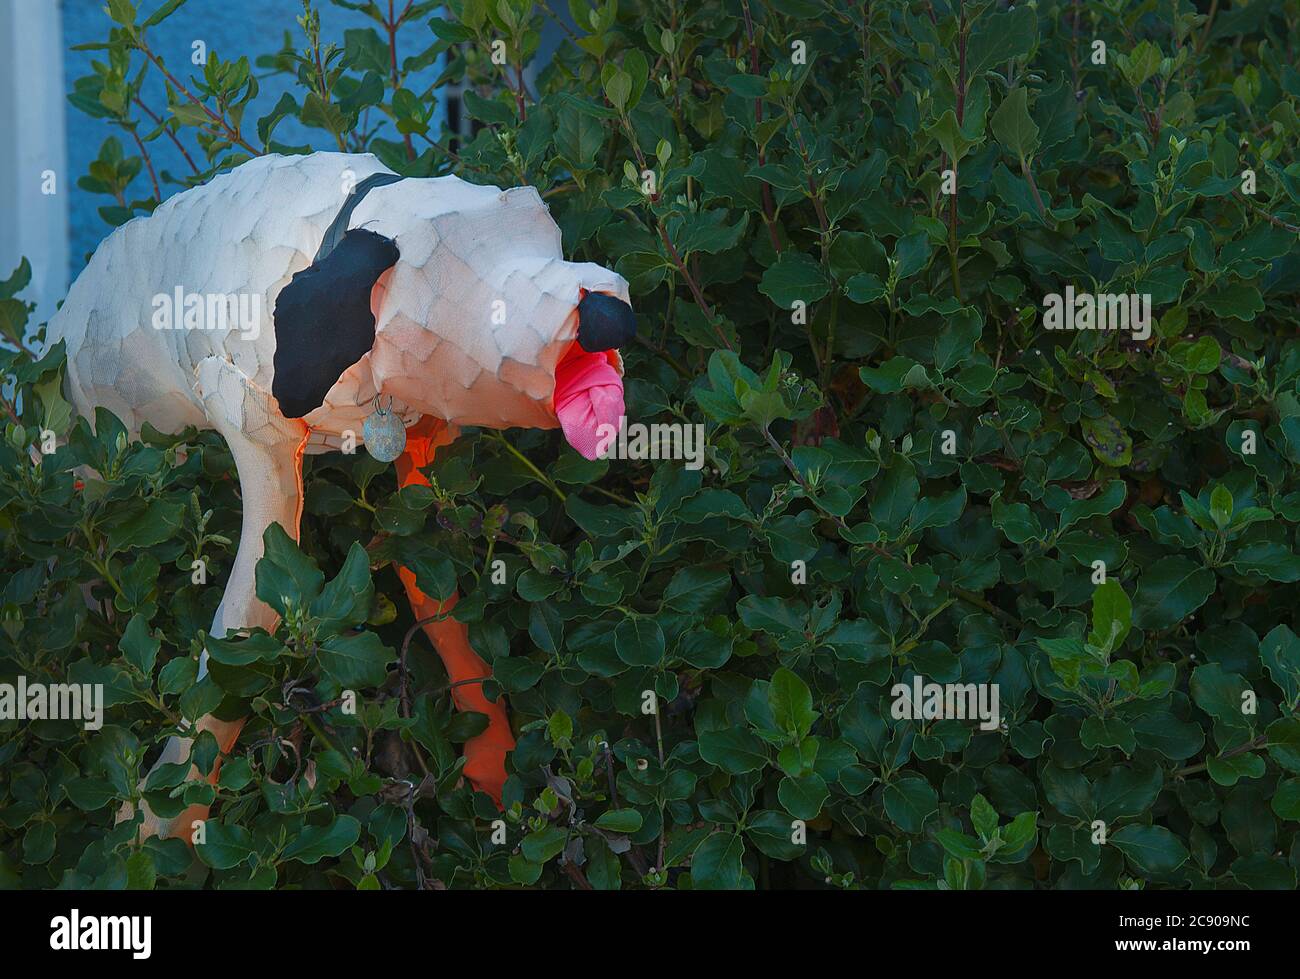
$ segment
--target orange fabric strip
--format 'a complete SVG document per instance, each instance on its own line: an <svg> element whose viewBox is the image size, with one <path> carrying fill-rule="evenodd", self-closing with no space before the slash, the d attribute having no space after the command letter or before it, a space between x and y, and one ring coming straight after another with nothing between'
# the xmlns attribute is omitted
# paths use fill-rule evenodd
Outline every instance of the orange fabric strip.
<svg viewBox="0 0 1300 979"><path fill-rule="evenodd" d="M481 682L469 682L491 676L491 668L470 647L467 626L450 617L423 625L423 630L442 659L452 685L453 702L458 710L482 713L488 717L488 728L464 744L465 775L476 790L486 792L500 807L502 790L506 779L505 756L516 746L503 698L492 704L484 695ZM426 416L408 430L406 451L396 461L399 486L428 485L429 481L420 470L431 462L438 447L450 444L452 437L445 422ZM456 605L456 595L443 602L430 598L418 588L414 573L400 566L398 572L416 620L448 612Z"/></svg>

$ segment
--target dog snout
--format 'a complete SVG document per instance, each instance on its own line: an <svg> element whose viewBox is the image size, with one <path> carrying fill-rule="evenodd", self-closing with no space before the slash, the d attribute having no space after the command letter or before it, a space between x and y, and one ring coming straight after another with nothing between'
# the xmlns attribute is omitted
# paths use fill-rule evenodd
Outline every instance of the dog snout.
<svg viewBox="0 0 1300 979"><path fill-rule="evenodd" d="M632 340L636 333L636 318L631 306L619 298L604 293L590 292L578 304L579 322L577 340L582 349L592 353L621 348Z"/></svg>

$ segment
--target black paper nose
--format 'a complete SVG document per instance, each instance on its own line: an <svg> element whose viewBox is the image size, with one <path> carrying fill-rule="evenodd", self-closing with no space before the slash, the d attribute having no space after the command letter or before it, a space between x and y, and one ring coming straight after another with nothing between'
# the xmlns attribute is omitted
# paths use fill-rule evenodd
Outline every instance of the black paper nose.
<svg viewBox="0 0 1300 979"><path fill-rule="evenodd" d="M578 306L579 318L578 343L585 351L594 353L622 347L634 338L636 331L635 315L630 305L618 298L602 293L590 292L582 299Z"/></svg>

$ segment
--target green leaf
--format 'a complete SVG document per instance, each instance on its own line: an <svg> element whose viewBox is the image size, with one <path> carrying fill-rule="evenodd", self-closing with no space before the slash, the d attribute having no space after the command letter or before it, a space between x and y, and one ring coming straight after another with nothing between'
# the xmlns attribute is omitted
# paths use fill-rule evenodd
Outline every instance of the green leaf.
<svg viewBox="0 0 1300 979"><path fill-rule="evenodd" d="M543 602L531 604L529 608L529 636L537 647L549 655L556 656L564 645L564 622L551 604Z"/></svg>
<svg viewBox="0 0 1300 979"><path fill-rule="evenodd" d="M828 294L830 285L820 264L805 253L789 250L783 252L778 260L763 273L758 290L783 310L792 310L797 302L810 305Z"/></svg>
<svg viewBox="0 0 1300 979"><path fill-rule="evenodd" d="M992 117L991 124L995 136L1006 151L1023 162L1031 160L1039 146L1039 129L1032 119L1028 109L1028 90L1022 86L1010 91Z"/></svg>
<svg viewBox="0 0 1300 979"><path fill-rule="evenodd" d="M375 633L363 632L354 634L330 637L317 651L321 668L343 688L352 689L374 688L382 685L387 675L387 664L397 659L397 655Z"/></svg>
<svg viewBox="0 0 1300 979"><path fill-rule="evenodd" d="M511 878L514 882L526 885L533 885L539 880L543 869L542 864L530 860L521 853L510 855L508 865Z"/></svg>
<svg viewBox="0 0 1300 979"><path fill-rule="evenodd" d="M360 836L360 822L350 815L338 815L326 826L311 825L304 828L283 853L284 859L312 865L327 857L336 857L356 843Z"/></svg>
<svg viewBox="0 0 1300 979"><path fill-rule="evenodd" d="M165 0L140 26L143 28L148 28L157 24L177 10L177 9L188 0Z"/></svg>
<svg viewBox="0 0 1300 979"><path fill-rule="evenodd" d="M1162 772L1158 767L1144 768L1125 766L1116 766L1102 776L1096 783L1094 793L1098 806L1097 817L1110 823L1123 818L1134 818L1142 815L1154 805L1164 783Z"/></svg>
<svg viewBox="0 0 1300 979"><path fill-rule="evenodd" d="M217 787L224 791L235 792L239 791L248 785L253 779L253 773L248 758L240 756L227 759L221 766Z"/></svg>
<svg viewBox="0 0 1300 979"><path fill-rule="evenodd" d="M229 825L217 820L210 819L205 822L203 842L195 844L194 852L203 863L214 869L229 870L253 858L256 853L252 835L247 828L239 825Z"/></svg>
<svg viewBox="0 0 1300 979"><path fill-rule="evenodd" d="M694 888L698 890L753 890L753 881L745 871L743 861L745 847L743 838L739 833L720 831L712 834L694 851L691 867L691 876Z"/></svg>
<svg viewBox="0 0 1300 979"><path fill-rule="evenodd" d="M986 798L980 794L976 794L972 801L970 810L972 823L979 837L986 842L993 838L996 834L998 829L998 819L997 814Z"/></svg>
<svg viewBox="0 0 1300 979"><path fill-rule="evenodd" d="M154 890L157 874L152 855L144 850L137 850L127 857L126 862L127 878L126 887L130 890Z"/></svg>
<svg viewBox="0 0 1300 979"><path fill-rule="evenodd" d="M974 147L981 142L977 135L970 135L958 122L954 110L947 108L929 128L928 134L935 139L949 160L960 161Z"/></svg>
<svg viewBox="0 0 1300 979"><path fill-rule="evenodd" d="M614 107L621 112L625 110L632 92L633 84L632 78L627 72L617 69L609 74L604 83L606 96Z"/></svg>
<svg viewBox="0 0 1300 979"><path fill-rule="evenodd" d="M94 811L102 808L117 797L117 790L111 782L102 778L74 778L65 784L65 790L70 801L82 811Z"/></svg>
<svg viewBox="0 0 1300 979"><path fill-rule="evenodd" d="M928 817L938 810L938 795L924 778L913 775L905 775L885 787L883 796L886 816L905 833L920 833Z"/></svg>
<svg viewBox="0 0 1300 979"><path fill-rule="evenodd" d="M599 828L619 833L633 833L640 829L643 821L640 813L634 809L622 809L618 810L609 810L603 813L596 819L595 824Z"/></svg>
<svg viewBox="0 0 1300 979"><path fill-rule="evenodd" d="M1106 465L1116 468L1126 466L1131 462L1133 445L1131 437L1117 420L1108 415L1103 415L1097 418L1082 418L1081 425L1085 440L1099 460Z"/></svg>
<svg viewBox="0 0 1300 979"><path fill-rule="evenodd" d="M31 825L23 835L22 851L24 864L41 865L47 863L54 855L57 843L57 834L55 825L46 819Z"/></svg>
<svg viewBox="0 0 1300 979"><path fill-rule="evenodd" d="M234 666L243 666L257 662L274 662L286 649L285 644L261 630L256 630L246 637L218 638L208 635L204 637L204 647L211 659L219 663Z"/></svg>
<svg viewBox="0 0 1300 979"><path fill-rule="evenodd" d="M1136 45L1130 54L1117 54L1116 60L1128 84L1134 88L1138 88L1154 75L1159 68L1162 56L1160 49L1150 42L1145 40Z"/></svg>
<svg viewBox="0 0 1300 979"><path fill-rule="evenodd" d="M813 710L812 694L806 683L794 672L783 667L777 670L768 686L767 699L777 726L796 741L808 734L819 713Z"/></svg>
<svg viewBox="0 0 1300 979"><path fill-rule="evenodd" d="M1131 724L1121 718L1113 717L1106 718L1093 716L1085 719L1080 727L1080 743L1086 748L1117 748L1130 756L1136 748L1136 736Z"/></svg>
<svg viewBox="0 0 1300 979"><path fill-rule="evenodd" d="M1164 875L1172 873L1187 861L1189 854L1183 842L1166 828L1158 826L1129 825L1117 830L1110 838L1109 842L1122 852L1141 873Z"/></svg>
<svg viewBox="0 0 1300 979"><path fill-rule="evenodd" d="M1287 625L1277 625L1261 640L1259 647L1260 657L1272 680L1283 692L1287 703L1294 707L1300 703L1300 640Z"/></svg>
<svg viewBox="0 0 1300 979"><path fill-rule="evenodd" d="M1168 628L1184 620L1207 601L1215 588L1215 574L1179 555L1162 558L1141 574L1134 602L1134 623L1143 630L1156 630Z"/></svg>
<svg viewBox="0 0 1300 979"><path fill-rule="evenodd" d="M980 841L956 830L948 828L944 828L935 832L935 838L943 847L948 854L960 860L980 860L984 858L983 850Z"/></svg>
<svg viewBox="0 0 1300 979"><path fill-rule="evenodd" d="M1232 517L1234 502L1231 492L1220 484L1215 486L1210 498L1210 515L1216 527L1221 530L1227 527Z"/></svg>
<svg viewBox="0 0 1300 979"><path fill-rule="evenodd" d="M127 661L146 677L151 677L161 644L160 640L148 631L148 624L143 615L138 613L133 615L119 644L119 648Z"/></svg>
<svg viewBox="0 0 1300 979"><path fill-rule="evenodd" d="M1121 505L1126 498L1126 487L1124 481L1116 479L1109 482L1100 492L1088 499L1071 499L1061 511L1059 530L1062 532L1079 521L1111 513Z"/></svg>
<svg viewBox="0 0 1300 979"><path fill-rule="evenodd" d="M658 665L663 661L665 650L665 641L661 627L655 619L645 616L625 617L614 629L614 648L619 659L631 666L653 667Z"/></svg>
<svg viewBox="0 0 1300 979"><path fill-rule="evenodd" d="M919 494L919 482L910 463L899 457L893 461L876 482L870 508L872 519L884 528L891 529L900 528L918 502Z"/></svg>
<svg viewBox="0 0 1300 979"><path fill-rule="evenodd" d="M999 66L1012 59L1024 57L1032 51L1037 40L1038 17L1034 8L1027 5L1019 5L1004 13L985 14L981 16L970 38L967 55L967 78L978 78L988 67Z"/></svg>
<svg viewBox="0 0 1300 979"><path fill-rule="evenodd" d="M354 542L349 549L341 570L323 589L311 604L311 613L325 621L325 627L331 631L341 631L345 628L362 624L369 614L374 599L374 589L371 577L367 552L358 542Z"/></svg>
<svg viewBox="0 0 1300 979"><path fill-rule="evenodd" d="M555 143L557 151L576 170L583 171L590 170L605 142L606 132L600 118L579 110L568 103L562 103L557 115Z"/></svg>
<svg viewBox="0 0 1300 979"><path fill-rule="evenodd" d="M730 774L736 775L762 769L768 762L767 751L762 741L743 727L730 727L715 731L704 731L699 736L699 751L702 759Z"/></svg>
<svg viewBox="0 0 1300 979"><path fill-rule="evenodd" d="M1275 791L1271 804L1272 811L1280 818L1291 821L1300 821L1300 778L1290 778L1280 783Z"/></svg>
<svg viewBox="0 0 1300 979"><path fill-rule="evenodd" d="M1131 602L1118 582L1113 579L1109 579L1094 590L1093 597L1092 629L1088 642L1108 652L1119 648L1130 631L1132 616Z"/></svg>
<svg viewBox="0 0 1300 979"><path fill-rule="evenodd" d="M529 833L521 842L521 850L525 858L538 864L544 864L562 851L568 835L558 827L550 825Z"/></svg>
<svg viewBox="0 0 1300 979"><path fill-rule="evenodd" d="M801 612L801 606L776 598L748 595L740 601L737 608L741 620L748 629L761 631L780 639L790 639L801 634L806 624L806 608Z"/></svg>
<svg viewBox="0 0 1300 979"><path fill-rule="evenodd" d="M784 777L778 785L778 799L790 814L796 818L807 820L816 819L830 794L825 781L820 775L813 773L798 778Z"/></svg>
<svg viewBox="0 0 1300 979"><path fill-rule="evenodd" d="M1003 848L994 859L999 862L1011 862L1015 856L1031 848L1037 837L1038 829L1037 823L1038 812L1024 812L1017 815L1002 832Z"/></svg>
<svg viewBox="0 0 1300 979"><path fill-rule="evenodd" d="M292 607L301 610L309 609L319 594L324 583L324 576L314 561L303 553L278 523L272 523L263 535L264 555L258 562L255 573L257 597L283 615Z"/></svg>
<svg viewBox="0 0 1300 979"><path fill-rule="evenodd" d="M676 572L663 593L663 604L676 611L686 613L698 613L713 607L722 599L731 586L731 576L727 571L714 568L686 567Z"/></svg>
<svg viewBox="0 0 1300 979"><path fill-rule="evenodd" d="M793 860L805 853L806 845L793 842L794 829L791 818L787 814L772 810L765 810L749 815L745 833L748 838L761 852L774 859L781 860Z"/></svg>
<svg viewBox="0 0 1300 979"><path fill-rule="evenodd" d="M1248 688L1244 680L1238 674L1226 672L1219 663L1211 663L1194 669L1190 683L1190 692L1197 705L1217 719L1226 723L1241 722L1244 701L1242 695Z"/></svg>
<svg viewBox="0 0 1300 979"><path fill-rule="evenodd" d="M502 657L493 661L492 665L494 678L500 683L503 689L510 693L517 693L529 689L540 680L544 672L544 665L523 657Z"/></svg>

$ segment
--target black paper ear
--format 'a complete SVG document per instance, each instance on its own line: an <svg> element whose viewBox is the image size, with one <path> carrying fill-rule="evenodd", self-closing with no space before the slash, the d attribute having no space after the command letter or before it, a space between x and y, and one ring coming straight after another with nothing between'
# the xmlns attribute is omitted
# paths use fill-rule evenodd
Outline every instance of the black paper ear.
<svg viewBox="0 0 1300 979"><path fill-rule="evenodd" d="M601 293L590 292L578 304L579 320L578 343L586 352L599 352L622 347L633 339L636 333L636 316L630 305L616 297Z"/></svg>
<svg viewBox="0 0 1300 979"><path fill-rule="evenodd" d="M343 373L373 347L376 323L371 309L371 292L380 275L395 264L400 254L393 240L364 229L354 229L343 235L327 254L293 277L276 299L274 314L276 344L272 390L285 417L300 418L322 404L327 393Z"/></svg>

